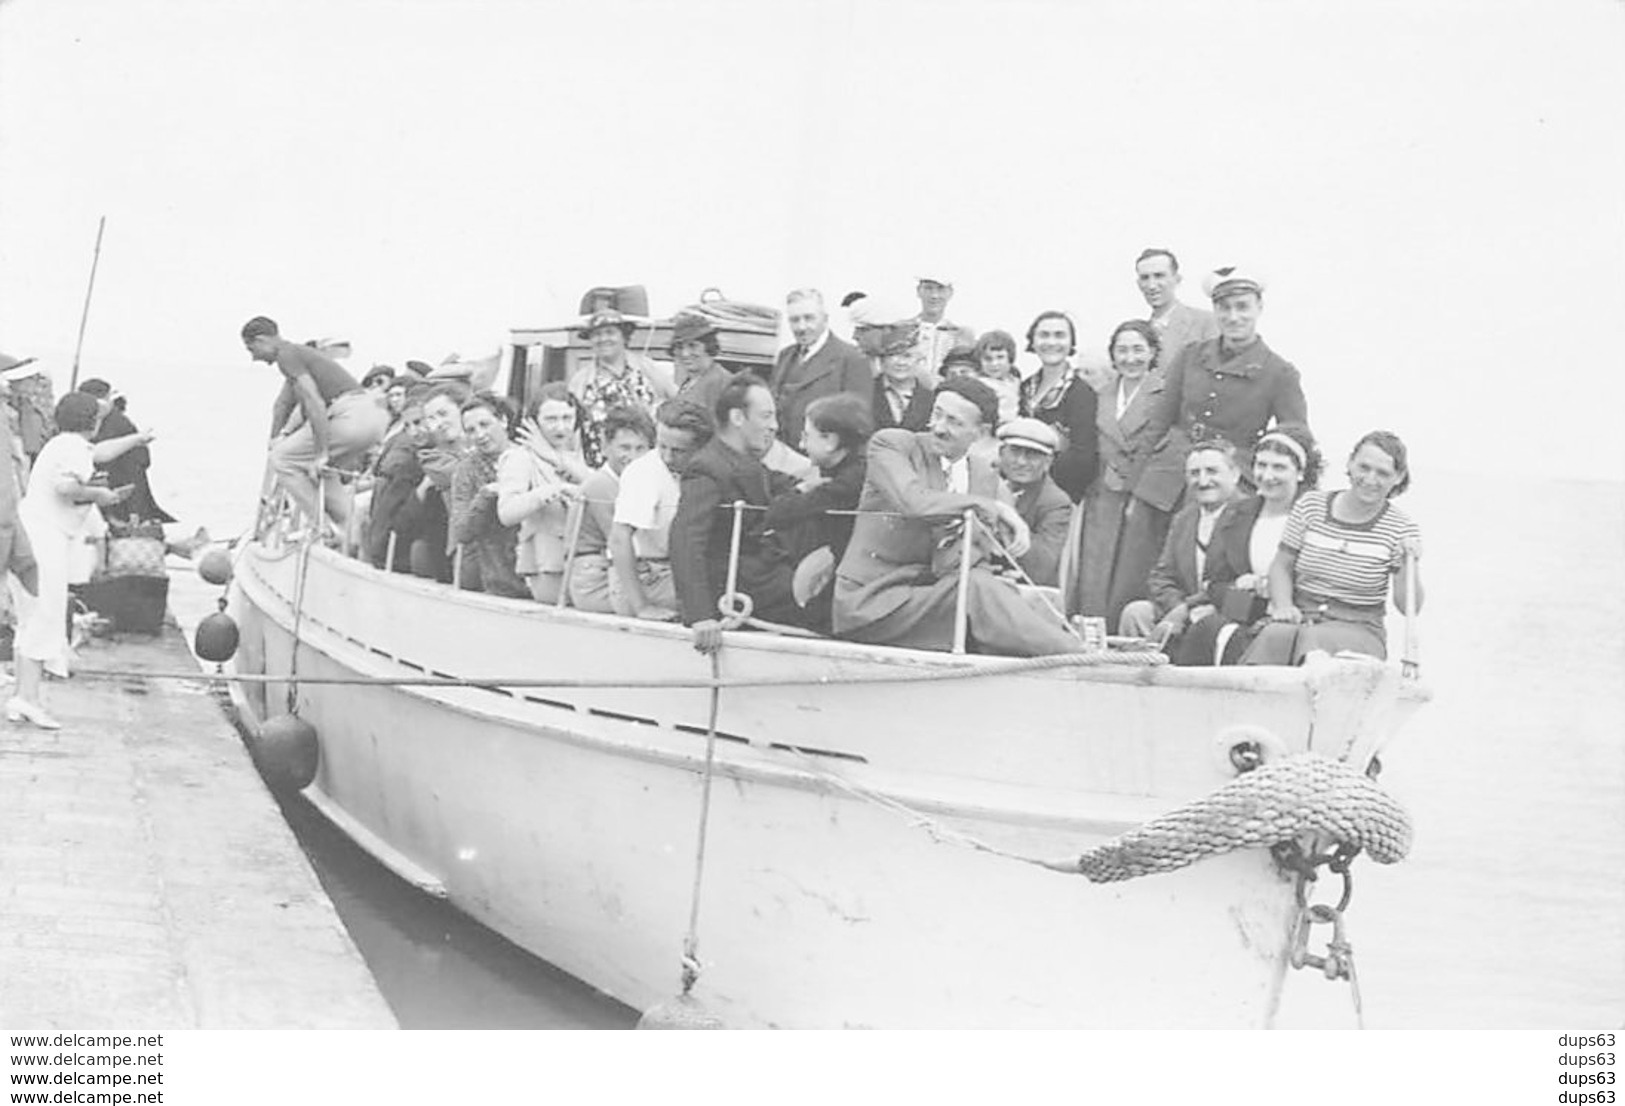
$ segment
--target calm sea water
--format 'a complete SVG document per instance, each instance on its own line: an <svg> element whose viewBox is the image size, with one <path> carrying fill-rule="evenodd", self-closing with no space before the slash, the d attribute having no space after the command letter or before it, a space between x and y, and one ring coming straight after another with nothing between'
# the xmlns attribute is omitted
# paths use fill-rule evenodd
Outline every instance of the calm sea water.
<svg viewBox="0 0 1625 1106"><path fill-rule="evenodd" d="M1385 756L1382 783L1411 810L1418 830L1413 855L1391 869L1361 862L1348 924L1358 963L1367 1025L1396 1028L1587 1027L1625 1021L1625 525L1625 484L1473 477L1423 469L1403 502L1424 528L1427 605L1420 625L1423 675L1436 697ZM307 807L289 815L403 1024L446 1026L629 1025L632 1015L381 873ZM172 384L153 379L144 397L132 382L115 381L131 395L131 415L165 435L155 447L154 484L171 512L227 536L251 520L271 387L244 367L237 383L206 404L185 400ZM1337 1027L1353 1024L1346 989L1300 972L1286 991L1281 1020L1287 1025Z"/></svg>

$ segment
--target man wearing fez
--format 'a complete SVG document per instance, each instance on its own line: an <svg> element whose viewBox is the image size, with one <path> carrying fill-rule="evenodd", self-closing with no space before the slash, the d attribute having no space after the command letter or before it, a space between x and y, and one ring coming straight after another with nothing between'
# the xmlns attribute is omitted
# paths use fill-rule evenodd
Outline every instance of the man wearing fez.
<svg viewBox="0 0 1625 1106"><path fill-rule="evenodd" d="M1054 455L1059 448L1059 434L1053 427L1035 418L1019 417L1002 424L997 431L999 472L1014 494L1016 509L1031 530L1031 546L1017 561L1034 585L1058 588L1061 555L1068 536L1073 504L1049 475Z"/></svg>
<svg viewBox="0 0 1625 1106"><path fill-rule="evenodd" d="M1136 260L1135 268L1137 284L1151 311L1148 321L1157 332L1160 346L1159 367L1165 370L1179 351L1191 343L1218 337L1219 331L1214 315L1210 312L1185 305L1176 296L1181 277L1177 258L1170 250L1154 247L1145 249Z"/></svg>
<svg viewBox="0 0 1625 1106"><path fill-rule="evenodd" d="M1012 557L1020 558L1030 549L1030 529L1007 497L992 466L970 449L997 417L998 397L980 380L962 377L943 382L936 392L929 430L914 433L897 427L876 432L869 441L867 470L852 539L837 569L832 622L837 635L866 643L946 650L954 643L961 556L973 556L966 602L968 639L979 651L1026 656L1079 651L1083 643L1058 619L1050 620L1029 606L1012 583L997 576L986 564L973 563L990 546L979 526L975 544L966 552L971 535L963 534L963 514L970 509Z"/></svg>
<svg viewBox="0 0 1625 1106"><path fill-rule="evenodd" d="M278 479L314 527L320 528L316 499L317 480L326 480L326 513L342 531L351 507L331 467L357 463L381 440L390 420L383 392L363 390L342 366L316 350L282 338L274 321L261 315L242 326L242 339L253 360L274 365L283 377L283 386L273 405L269 462Z"/></svg>

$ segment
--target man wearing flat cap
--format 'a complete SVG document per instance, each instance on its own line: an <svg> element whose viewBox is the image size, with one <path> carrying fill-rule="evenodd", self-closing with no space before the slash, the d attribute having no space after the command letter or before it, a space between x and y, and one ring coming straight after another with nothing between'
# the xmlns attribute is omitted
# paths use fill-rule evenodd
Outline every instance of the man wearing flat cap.
<svg viewBox="0 0 1625 1106"><path fill-rule="evenodd" d="M1019 417L1003 423L997 431L999 472L1014 495L1016 509L1031 531L1031 544L1027 552L1016 560L1034 584L1045 587L1058 587L1061 556L1068 536L1073 504L1049 475L1053 458L1060 445L1059 434L1048 424L1032 417Z"/></svg>
<svg viewBox="0 0 1625 1106"><path fill-rule="evenodd" d="M828 316L821 293L811 288L791 291L786 298L788 324L795 339L793 344L780 351L769 381L777 407L780 439L791 451L799 447L807 407L818 398L848 391L868 403L872 400L873 374L867 360L854 346L830 332Z"/></svg>
<svg viewBox="0 0 1625 1106"><path fill-rule="evenodd" d="M670 351L676 370L677 396L707 410L713 410L722 391L733 375L716 360L721 348L716 326L702 315L684 314L674 318Z"/></svg>
<svg viewBox="0 0 1625 1106"><path fill-rule="evenodd" d="M929 430L917 433L898 428L877 431L869 441L865 479L852 538L836 572L832 624L837 635L862 642L937 650L952 649L955 638L961 556L973 557L965 604L968 643L978 651L1023 656L1080 651L1082 643L1058 618L1050 619L1027 604L1015 584L996 575L982 557L990 546L985 531L991 531L1011 557L1021 558L1030 546L1030 530L1008 497L991 465L970 450L997 416L998 398L986 384L971 377L947 380L937 389ZM961 531L964 511L973 510L980 523L974 543Z"/></svg>
<svg viewBox="0 0 1625 1106"><path fill-rule="evenodd" d="M1154 439L1169 431L1155 455L1183 456L1193 442L1217 435L1236 445L1244 486L1250 493L1253 445L1271 424L1308 424L1307 406L1297 369L1266 346L1256 332L1265 284L1255 271L1227 265L1209 274L1203 283L1212 300L1221 336L1185 346L1167 366L1163 394L1147 422Z"/></svg>

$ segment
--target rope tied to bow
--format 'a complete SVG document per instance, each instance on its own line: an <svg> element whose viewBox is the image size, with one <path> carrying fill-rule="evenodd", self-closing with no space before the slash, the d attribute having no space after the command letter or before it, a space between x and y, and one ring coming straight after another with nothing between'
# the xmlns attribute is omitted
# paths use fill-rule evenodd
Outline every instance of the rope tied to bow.
<svg viewBox="0 0 1625 1106"><path fill-rule="evenodd" d="M1092 882L1112 882L1183 868L1201 859L1248 847L1271 847L1304 834L1318 834L1348 849L1363 851L1380 864L1393 864L1407 856L1414 832L1408 812L1364 773L1340 761L1304 752L1246 772L1200 799L1147 822L1067 862L1047 866L1084 875Z"/></svg>

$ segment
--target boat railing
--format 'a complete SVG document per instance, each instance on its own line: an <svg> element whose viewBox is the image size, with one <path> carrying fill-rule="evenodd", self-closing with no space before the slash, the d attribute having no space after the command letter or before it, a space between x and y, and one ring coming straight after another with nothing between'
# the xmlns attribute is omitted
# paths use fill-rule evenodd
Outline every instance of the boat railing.
<svg viewBox="0 0 1625 1106"><path fill-rule="evenodd" d="M1070 636L1081 641L1088 651L1158 651L1159 642L1107 634L1101 626L1088 624L1089 620L1068 618L1051 597L1053 590L1035 583L995 530L971 507L960 513L922 516L887 510L831 508L817 513L827 517L904 519L950 521L950 532L941 539L944 549L957 543L960 549L951 653L965 655L969 644L969 593L978 542L985 542L1036 609L1045 610ZM814 631L755 619L752 598L737 587L747 511L764 513L770 508L737 499L718 507L733 514L725 586L717 608L725 629L748 628L795 636L822 637ZM1401 614L1403 618L1402 674L1410 680L1420 680L1415 554L1407 551ZM570 499L565 522L565 561L555 608L569 605L570 584L587 508L591 505L610 505L614 502L577 495ZM298 520L297 508L286 493L269 481L255 535L260 538L279 527L285 537ZM344 552L358 559L357 511L351 510L341 539ZM326 467L321 474L349 482L361 475L353 471ZM463 548L460 544L453 553L453 584L462 579ZM385 565L396 564L397 534L392 531L387 541ZM319 491L325 493L325 479L317 481Z"/></svg>

